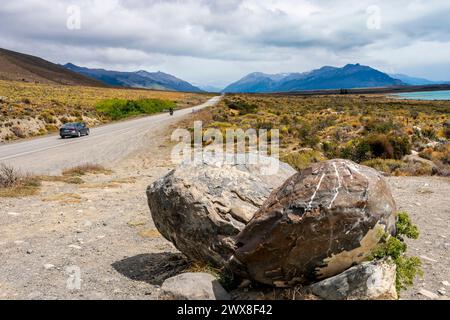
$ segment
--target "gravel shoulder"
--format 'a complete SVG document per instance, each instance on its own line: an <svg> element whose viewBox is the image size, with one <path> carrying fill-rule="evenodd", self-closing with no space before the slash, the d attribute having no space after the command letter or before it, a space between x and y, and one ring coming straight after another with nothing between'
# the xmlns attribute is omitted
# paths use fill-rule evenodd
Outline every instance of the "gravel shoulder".
<svg viewBox="0 0 450 320"><path fill-rule="evenodd" d="M80 185L70 185L58 182L45 182L39 195L22 199L0 199L0 284L0 299L157 299L159 287L163 280L178 273L185 268L186 264L175 248L158 233L150 217L145 192L148 185L172 169L170 158L171 144L168 139L170 131L162 128L145 137L144 152L130 153L129 157L111 167L114 172L109 175L90 175L83 178L87 183ZM441 298L447 298L447 293L441 294L437 291L450 291L442 282L450 281L450 210L449 206L450 180L436 177L397 177L388 179L399 209L409 212L414 222L420 226L421 238L417 241L410 242L409 252L422 258L425 274L424 278L417 280L414 287L402 294L402 299L430 299L419 293L423 288ZM79 274L81 282L76 282Z"/></svg>
<svg viewBox="0 0 450 320"><path fill-rule="evenodd" d="M423 265L424 275L423 279L417 279L413 288L400 294L402 299L449 299L450 293L450 179L434 177L393 177L388 180L399 210L408 212L414 223L418 225L421 233L418 240L408 241L408 253L421 258Z"/></svg>

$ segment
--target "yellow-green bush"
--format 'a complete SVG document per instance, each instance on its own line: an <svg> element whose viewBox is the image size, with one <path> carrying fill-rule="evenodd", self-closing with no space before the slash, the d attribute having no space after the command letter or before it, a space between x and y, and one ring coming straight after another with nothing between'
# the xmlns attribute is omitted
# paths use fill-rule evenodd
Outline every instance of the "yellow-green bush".
<svg viewBox="0 0 450 320"><path fill-rule="evenodd" d="M304 151L296 152L288 154L282 157L281 160L287 163L297 170L302 170L308 167L312 164L326 160L326 159L320 152L312 150L306 150Z"/></svg>

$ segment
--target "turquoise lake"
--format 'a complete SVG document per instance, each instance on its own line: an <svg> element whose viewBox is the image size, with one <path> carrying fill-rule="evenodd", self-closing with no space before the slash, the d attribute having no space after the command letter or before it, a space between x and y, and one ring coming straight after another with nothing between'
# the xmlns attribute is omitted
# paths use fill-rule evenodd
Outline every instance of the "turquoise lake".
<svg viewBox="0 0 450 320"><path fill-rule="evenodd" d="M401 99L405 99L424 100L450 100L450 91L430 91L428 92L416 92L406 93L394 94L393 96L397 97Z"/></svg>

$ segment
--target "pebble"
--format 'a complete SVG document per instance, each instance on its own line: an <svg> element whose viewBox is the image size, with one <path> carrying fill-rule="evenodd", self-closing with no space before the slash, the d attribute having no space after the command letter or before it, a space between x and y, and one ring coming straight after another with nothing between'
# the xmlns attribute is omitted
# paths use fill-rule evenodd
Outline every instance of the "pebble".
<svg viewBox="0 0 450 320"><path fill-rule="evenodd" d="M33 250L31 249L29 249L25 252L28 254L32 254L33 252Z"/></svg>
<svg viewBox="0 0 450 320"><path fill-rule="evenodd" d="M420 294L431 299L435 300L439 299L439 296L436 294L432 292L425 289L421 289L419 292L419 294Z"/></svg>
<svg viewBox="0 0 450 320"><path fill-rule="evenodd" d="M13 212L8 212L7 214L11 216L19 216L20 214L21 213Z"/></svg>
<svg viewBox="0 0 450 320"><path fill-rule="evenodd" d="M441 296L445 296L446 295L446 291L445 288L442 288L438 290L438 292Z"/></svg>
<svg viewBox="0 0 450 320"><path fill-rule="evenodd" d="M92 226L92 222L90 221L86 221L84 224L85 227L91 227Z"/></svg>
<svg viewBox="0 0 450 320"><path fill-rule="evenodd" d="M447 281L442 281L441 284L445 286L450 286L450 283Z"/></svg>
<svg viewBox="0 0 450 320"><path fill-rule="evenodd" d="M69 245L69 247L75 249L80 250L83 248L81 246L75 245Z"/></svg>
<svg viewBox="0 0 450 320"><path fill-rule="evenodd" d="M437 261L433 259L423 255L421 255L420 258L429 262L431 262L436 263Z"/></svg>
<svg viewBox="0 0 450 320"><path fill-rule="evenodd" d="M44 268L47 270L51 270L52 269L56 267L52 264L44 264Z"/></svg>

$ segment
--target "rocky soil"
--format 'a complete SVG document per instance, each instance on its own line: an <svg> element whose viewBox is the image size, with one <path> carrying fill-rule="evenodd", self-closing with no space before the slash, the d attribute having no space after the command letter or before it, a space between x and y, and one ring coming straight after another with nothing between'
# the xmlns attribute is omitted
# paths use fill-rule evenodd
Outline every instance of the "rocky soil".
<svg viewBox="0 0 450 320"><path fill-rule="evenodd" d="M150 218L145 191L147 186L171 170L170 145L167 141L167 132L159 132L149 143L148 148L141 154L134 154L113 168L114 173L109 175L91 175L83 178L87 183L79 185L72 185L56 182L46 182L38 196L21 199L0 199L0 299L158 299L159 289L164 280L186 270L187 264L174 247L159 234ZM440 299L450 297L450 208L449 204L450 182L449 178L423 177L397 177L388 179L399 209L408 211L421 230L421 239L410 243L410 253L421 257L424 264L425 277L418 279L414 287L401 295L401 299ZM81 280L78 287L78 274Z"/></svg>

